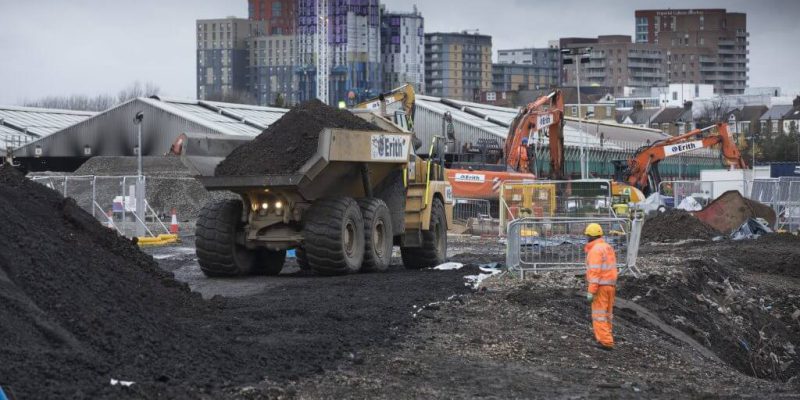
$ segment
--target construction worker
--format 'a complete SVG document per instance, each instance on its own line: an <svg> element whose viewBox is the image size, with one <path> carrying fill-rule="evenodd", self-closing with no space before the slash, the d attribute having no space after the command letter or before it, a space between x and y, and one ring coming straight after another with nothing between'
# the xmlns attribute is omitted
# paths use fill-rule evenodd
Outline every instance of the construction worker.
<svg viewBox="0 0 800 400"><path fill-rule="evenodd" d="M616 255L612 246L604 241L602 227L595 222L586 227L585 232L588 242L585 247L586 257L586 278L588 283L587 300L591 303L592 315L592 323L595 337L602 349L609 350L613 349L614 345L612 334L613 307L615 298L615 289L618 273L616 265Z"/></svg>

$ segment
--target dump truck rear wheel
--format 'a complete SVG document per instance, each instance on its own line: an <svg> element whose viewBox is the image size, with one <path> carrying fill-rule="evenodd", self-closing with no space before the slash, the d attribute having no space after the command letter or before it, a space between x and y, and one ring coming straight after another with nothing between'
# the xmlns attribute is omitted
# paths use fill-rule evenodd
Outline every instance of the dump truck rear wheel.
<svg viewBox="0 0 800 400"><path fill-rule="evenodd" d="M419 247L401 247L401 255L405 267L409 269L417 269L434 267L445 262L447 249L447 225L444 207L440 199L435 198L432 203L430 229L422 232L422 245Z"/></svg>
<svg viewBox="0 0 800 400"><path fill-rule="evenodd" d="M256 262L251 272L254 275L275 276L279 275L282 270L285 263L286 254L286 250L277 251L265 249L262 249L257 252Z"/></svg>
<svg viewBox="0 0 800 400"><path fill-rule="evenodd" d="M304 218L305 222L304 231L304 244L305 256L311 269L322 275L338 275L358 272L361 268L364 257L364 221L359 207L354 199L347 197L325 199L316 201L309 210Z"/></svg>
<svg viewBox="0 0 800 400"><path fill-rule="evenodd" d="M257 257L256 253L236 243L237 232L241 230L243 224L241 217L243 206L241 200L225 200L206 204L199 214L196 231L196 252L201 270L207 277L238 276L248 274L253 270Z"/></svg>
<svg viewBox="0 0 800 400"><path fill-rule="evenodd" d="M364 221L365 246L364 259L362 266L362 271L383 271L387 270L391 262L393 243L392 217L387 205L383 200L375 198L365 198L358 201Z"/></svg>

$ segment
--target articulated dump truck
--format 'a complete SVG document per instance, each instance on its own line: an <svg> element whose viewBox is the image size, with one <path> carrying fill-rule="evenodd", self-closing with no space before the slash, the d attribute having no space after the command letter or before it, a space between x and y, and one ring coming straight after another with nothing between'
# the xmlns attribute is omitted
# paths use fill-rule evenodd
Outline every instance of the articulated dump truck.
<svg viewBox="0 0 800 400"><path fill-rule="evenodd" d="M201 135L181 136L172 149L199 175L197 179L210 191L230 191L239 195L240 199L211 202L202 209L196 228L196 250L201 269L208 277L236 276L248 274L277 275L282 270L288 250L294 249L299 267L327 275L386 270L390 264L394 245L399 246L403 264L410 269L433 267L445 261L447 247L447 228L452 222L453 196L442 166L414 155L412 148L412 135L387 122L363 115L385 131L365 131L326 128L319 132L316 152L297 170L288 174L253 176L214 176L213 167L237 144L247 143L250 139L241 138L221 139ZM275 146L287 146L280 143L270 143Z"/></svg>

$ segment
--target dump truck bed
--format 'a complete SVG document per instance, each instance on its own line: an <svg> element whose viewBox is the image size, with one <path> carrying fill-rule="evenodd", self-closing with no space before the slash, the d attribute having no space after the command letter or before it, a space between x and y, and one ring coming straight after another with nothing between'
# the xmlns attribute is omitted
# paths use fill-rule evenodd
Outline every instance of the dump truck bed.
<svg viewBox="0 0 800 400"><path fill-rule="evenodd" d="M249 191L258 188L296 188L303 193L304 198L312 200L322 196L335 194L339 188L353 184L361 185L362 168L367 168L376 183L391 170L404 167L409 161L412 134L403 132L391 133L380 131L362 131L325 128L319 135L317 151L311 156L299 170L284 174L279 174L248 176L202 176L197 178L209 190Z"/></svg>

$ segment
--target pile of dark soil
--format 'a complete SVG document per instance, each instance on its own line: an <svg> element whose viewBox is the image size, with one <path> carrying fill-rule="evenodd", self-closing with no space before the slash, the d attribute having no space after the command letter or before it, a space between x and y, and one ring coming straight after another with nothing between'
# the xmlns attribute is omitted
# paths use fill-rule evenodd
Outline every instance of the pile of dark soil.
<svg viewBox="0 0 800 400"><path fill-rule="evenodd" d="M278 290L236 299L215 298L206 302L157 267L151 256L145 255L131 242L106 229L73 202L38 184L28 180L9 167L0 168L0 339L0 387L20 398L217 398L219 394L269 378L274 381L294 380L329 369L369 346L389 345L414 324L413 306L426 304L468 291L460 271L409 271L396 267L386 274L365 274L333 278L302 277ZM137 382L129 388L109 385L111 379Z"/></svg>
<svg viewBox="0 0 800 400"><path fill-rule="evenodd" d="M340 128L358 130L379 130L381 129L347 111L331 107L318 100L311 100L292 109L252 141L237 148L216 167L215 174L219 176L245 176L292 173L299 169L317 150L319 133L325 128Z"/></svg>
<svg viewBox="0 0 800 400"><path fill-rule="evenodd" d="M721 252L720 258L731 265L748 271L766 273L789 277L800 278L800 237L790 234L766 234L754 240L743 240L729 243L730 251Z"/></svg>
<svg viewBox="0 0 800 400"><path fill-rule="evenodd" d="M691 239L702 239L709 240L722 234L693 216L688 212L676 209L675 208L646 219L642 232L641 240L644 242L667 242Z"/></svg>
<svg viewBox="0 0 800 400"><path fill-rule="evenodd" d="M798 384L800 379L800 349L795 350L795 346L800 346L800 323L793 300L796 296L784 290L764 285L755 285L744 279L737 265L722 254L711 253L708 257L689 260L676 274L662 275L652 275L642 280L627 280L621 285L620 294L633 299L713 351L721 359L742 373L759 378ZM748 259L746 253L736 254L732 251L725 253L731 258L739 258L738 265L744 262L764 264L764 260Z"/></svg>

